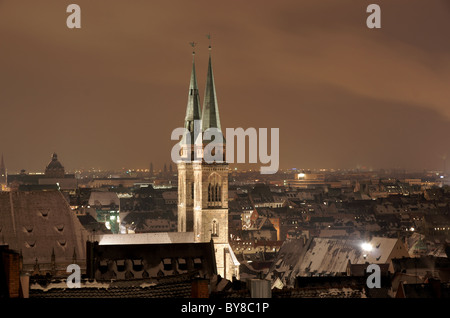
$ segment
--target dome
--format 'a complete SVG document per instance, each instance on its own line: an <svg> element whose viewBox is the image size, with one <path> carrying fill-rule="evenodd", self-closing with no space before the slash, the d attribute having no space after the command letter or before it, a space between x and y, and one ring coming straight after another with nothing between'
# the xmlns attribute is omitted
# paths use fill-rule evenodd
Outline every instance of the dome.
<svg viewBox="0 0 450 318"><path fill-rule="evenodd" d="M52 157L52 158L51 162L47 165L47 169L64 169L64 168L57 158L57 154L55 152Z"/></svg>
<svg viewBox="0 0 450 318"><path fill-rule="evenodd" d="M64 168L62 165L59 161L56 153L53 153L51 162L48 164L45 170L45 175L48 177L64 177L65 171L64 172Z"/></svg>

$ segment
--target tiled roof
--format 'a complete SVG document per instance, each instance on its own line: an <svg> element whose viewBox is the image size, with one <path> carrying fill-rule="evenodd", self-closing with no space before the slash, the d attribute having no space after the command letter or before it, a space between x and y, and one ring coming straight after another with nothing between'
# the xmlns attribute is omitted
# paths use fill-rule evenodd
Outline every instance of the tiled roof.
<svg viewBox="0 0 450 318"><path fill-rule="evenodd" d="M79 288L72 288L64 287L64 283L60 284L55 284L56 287L49 286L43 287L36 285L30 286L30 298L186 298L191 296L191 281L172 282L156 284L150 281L141 280L127 283L121 282L101 283L93 284L85 283Z"/></svg>
<svg viewBox="0 0 450 318"><path fill-rule="evenodd" d="M39 263L51 263L52 250L54 251L56 263L64 263L72 261L75 249L78 261L85 258L85 242L88 237L88 233L73 212L61 192L57 191L13 191L9 192L0 192L0 237L11 249L22 252L24 265L29 264L33 265L37 258Z"/></svg>
<svg viewBox="0 0 450 318"><path fill-rule="evenodd" d="M320 287L316 288L302 288L282 290L275 290L271 293L273 298L367 298L364 288L358 287L349 287L331 288L327 288Z"/></svg>
<svg viewBox="0 0 450 318"><path fill-rule="evenodd" d="M115 279L119 280L126 279L140 279L160 277L182 274L197 273L201 276L210 276L214 274L216 270L216 266L211 242L205 243L184 243L150 244L98 245L97 242L89 242L88 245L92 253L88 255L88 271L89 277L99 280L104 280Z"/></svg>

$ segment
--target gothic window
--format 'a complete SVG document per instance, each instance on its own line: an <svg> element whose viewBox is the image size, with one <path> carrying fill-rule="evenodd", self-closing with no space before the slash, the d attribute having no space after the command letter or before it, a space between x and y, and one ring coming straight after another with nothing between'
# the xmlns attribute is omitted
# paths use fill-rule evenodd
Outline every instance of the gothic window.
<svg viewBox="0 0 450 318"><path fill-rule="evenodd" d="M217 183L215 186L215 200L213 201L220 201L220 187Z"/></svg>
<svg viewBox="0 0 450 318"><path fill-rule="evenodd" d="M217 206L221 205L222 197L221 190L221 177L216 173L212 173L209 178L208 191L208 204L211 206Z"/></svg>
<svg viewBox="0 0 450 318"><path fill-rule="evenodd" d="M191 199L194 199L194 183L191 183Z"/></svg>

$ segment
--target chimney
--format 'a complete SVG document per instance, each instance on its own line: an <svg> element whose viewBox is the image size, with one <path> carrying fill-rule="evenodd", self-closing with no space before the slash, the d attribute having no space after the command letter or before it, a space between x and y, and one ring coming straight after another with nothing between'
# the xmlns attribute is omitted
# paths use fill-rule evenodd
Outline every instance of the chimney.
<svg viewBox="0 0 450 318"><path fill-rule="evenodd" d="M250 288L251 298L272 298L271 287L270 282L269 280L261 279L251 279L250 282Z"/></svg>
<svg viewBox="0 0 450 318"><path fill-rule="evenodd" d="M19 254L14 252L10 250L3 250L1 254L2 254L2 260L5 273L6 283L8 290L8 294L9 298L19 298L20 294L20 261Z"/></svg>
<svg viewBox="0 0 450 318"><path fill-rule="evenodd" d="M209 298L209 281L206 279L196 279L192 281L191 286L191 298Z"/></svg>
<svg viewBox="0 0 450 318"><path fill-rule="evenodd" d="M96 261L98 242L93 242L87 241L86 244L86 273L88 278L90 279L94 279L95 277Z"/></svg>

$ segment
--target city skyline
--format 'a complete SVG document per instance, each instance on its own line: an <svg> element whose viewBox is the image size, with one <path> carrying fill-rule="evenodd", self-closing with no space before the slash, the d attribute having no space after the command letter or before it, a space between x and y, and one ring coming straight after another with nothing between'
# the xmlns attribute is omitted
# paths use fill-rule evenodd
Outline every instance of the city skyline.
<svg viewBox="0 0 450 318"><path fill-rule="evenodd" d="M81 6L82 28L77 30L69 30L65 24L67 3L24 1L20 3L6 1L0 2L0 33L2 52L0 81L3 124L0 145L8 171L43 171L55 151L67 170L96 168L113 170L125 167L149 168L151 161L156 169L170 163L170 150L176 142L169 139L172 130L183 125L192 57L189 42L196 41L196 61L201 103L204 95L209 41L205 34L212 34L212 52L218 101L223 127L280 128L280 168L322 168L349 169L358 167L443 170L445 156L450 153L450 110L448 106L450 77L450 46L444 39L450 24L450 6L443 1L400 1L392 4L387 1L376 1L382 9L382 29L372 30L365 25L367 4L354 1L334 2L327 0L319 3L304 1L285 1L281 3L237 2L215 3L212 9L207 1L165 3L144 1L128 5L118 1L76 2Z"/></svg>

